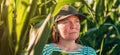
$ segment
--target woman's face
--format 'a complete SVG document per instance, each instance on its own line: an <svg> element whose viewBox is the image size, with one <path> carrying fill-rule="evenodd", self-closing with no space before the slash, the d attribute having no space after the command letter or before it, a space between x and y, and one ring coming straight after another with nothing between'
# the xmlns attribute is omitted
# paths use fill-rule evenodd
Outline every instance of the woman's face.
<svg viewBox="0 0 120 55"><path fill-rule="evenodd" d="M60 39L63 38L61 39L70 40L75 40L79 37L80 25L79 18L77 16L73 15L71 16L70 16L62 20L58 21L58 31L60 35Z"/></svg>

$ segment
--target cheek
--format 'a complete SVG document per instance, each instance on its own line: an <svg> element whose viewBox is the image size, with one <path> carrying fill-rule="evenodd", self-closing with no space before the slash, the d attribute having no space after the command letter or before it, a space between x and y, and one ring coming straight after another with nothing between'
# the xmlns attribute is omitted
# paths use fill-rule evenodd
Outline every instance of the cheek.
<svg viewBox="0 0 120 55"><path fill-rule="evenodd" d="M77 24L76 26L76 30L79 30L80 32L80 24Z"/></svg>
<svg viewBox="0 0 120 55"><path fill-rule="evenodd" d="M58 26L58 29L61 35L67 35L65 34L69 33L70 29L69 27L62 25L64 26Z"/></svg>
<svg viewBox="0 0 120 55"><path fill-rule="evenodd" d="M69 25L67 25L63 27L64 30L62 31L66 34L70 32L70 30L71 30Z"/></svg>

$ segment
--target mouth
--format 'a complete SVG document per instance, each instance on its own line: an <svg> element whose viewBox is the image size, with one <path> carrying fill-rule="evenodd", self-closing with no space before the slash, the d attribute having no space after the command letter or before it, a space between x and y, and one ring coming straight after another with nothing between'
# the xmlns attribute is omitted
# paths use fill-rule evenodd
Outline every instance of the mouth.
<svg viewBox="0 0 120 55"><path fill-rule="evenodd" d="M78 32L70 32L70 34L76 34Z"/></svg>

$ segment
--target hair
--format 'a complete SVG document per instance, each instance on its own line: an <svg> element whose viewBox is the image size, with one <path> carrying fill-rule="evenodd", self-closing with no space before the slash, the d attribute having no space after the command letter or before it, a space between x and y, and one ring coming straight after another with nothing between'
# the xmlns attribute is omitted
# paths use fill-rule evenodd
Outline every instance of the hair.
<svg viewBox="0 0 120 55"><path fill-rule="evenodd" d="M58 43L59 41L59 37L60 36L56 37L56 33L53 29L52 31L52 35L53 41L54 43Z"/></svg>
<svg viewBox="0 0 120 55"><path fill-rule="evenodd" d="M58 29L56 32L54 29L54 25L57 30L57 26L56 25L58 24L54 24L52 31L52 35L53 41L54 43L58 43L59 41L59 34Z"/></svg>

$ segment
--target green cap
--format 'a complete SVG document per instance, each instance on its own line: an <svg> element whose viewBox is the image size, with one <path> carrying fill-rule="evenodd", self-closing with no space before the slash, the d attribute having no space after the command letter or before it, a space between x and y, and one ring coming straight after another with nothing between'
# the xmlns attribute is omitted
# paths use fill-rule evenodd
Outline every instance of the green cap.
<svg viewBox="0 0 120 55"><path fill-rule="evenodd" d="M55 17L54 21L56 22L66 18L72 15L78 16L80 20L86 19L86 17L82 14L78 13L78 11L73 7L68 5L64 5L60 11Z"/></svg>

